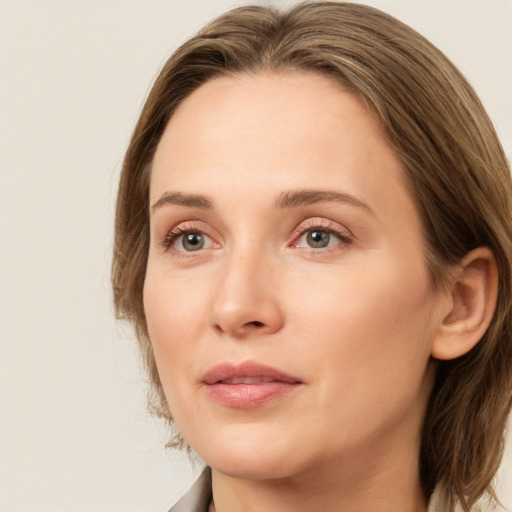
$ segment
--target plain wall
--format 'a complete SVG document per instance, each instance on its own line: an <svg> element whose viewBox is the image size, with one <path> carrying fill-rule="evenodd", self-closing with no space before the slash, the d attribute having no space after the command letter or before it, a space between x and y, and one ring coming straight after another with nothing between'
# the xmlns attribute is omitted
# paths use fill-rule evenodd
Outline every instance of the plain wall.
<svg viewBox="0 0 512 512"><path fill-rule="evenodd" d="M139 370L135 341L129 329L114 323L110 301L109 278L114 201L121 160L150 83L172 49L196 31L207 19L241 3L224 0L0 0L0 512L53 511L164 511L186 490L194 475L184 456L164 452L165 430L145 413L145 379ZM508 0L402 0L374 0L369 3L401 18L432 40L457 64L475 86L494 121L509 156L512 152L512 2ZM510 452L501 472L503 501L512 511L512 456Z"/></svg>

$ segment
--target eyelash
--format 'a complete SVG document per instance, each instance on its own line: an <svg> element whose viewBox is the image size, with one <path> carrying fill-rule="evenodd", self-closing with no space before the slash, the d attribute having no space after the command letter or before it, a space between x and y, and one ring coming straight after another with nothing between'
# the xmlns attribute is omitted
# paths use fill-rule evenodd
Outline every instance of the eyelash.
<svg viewBox="0 0 512 512"><path fill-rule="evenodd" d="M189 234L195 233L199 233L203 234L207 236L202 230L192 225L184 225L174 228L167 233L161 242L162 247L166 251L173 247L178 240L180 238ZM176 250L180 253L184 252Z"/></svg>
<svg viewBox="0 0 512 512"><path fill-rule="evenodd" d="M315 230L322 231L337 237L344 246L348 246L353 243L353 239L352 235L334 226L328 221L317 219L310 219L306 224L302 224L292 233L292 247L305 249L313 252L320 251L325 252L337 249L339 244L332 246L327 246L322 248L306 247L299 247L296 245L304 235ZM160 244L165 252L173 248L180 255L193 255L194 251L184 251L176 249L173 247L180 238L189 234L198 233L202 234L211 240L212 238L202 230L192 224L188 224L174 228L167 233ZM202 252L201 250L196 252Z"/></svg>
<svg viewBox="0 0 512 512"><path fill-rule="evenodd" d="M350 232L346 229L343 230L326 220L320 219L310 219L305 224L303 223L295 230L292 236L293 240L292 246L296 247L301 238L309 232L318 231L322 231L335 236L340 240L340 243L332 246L327 246L323 248L304 247L302 248L314 252L320 251L325 252L329 252L338 249L340 244L347 246L351 245L353 242L353 237Z"/></svg>

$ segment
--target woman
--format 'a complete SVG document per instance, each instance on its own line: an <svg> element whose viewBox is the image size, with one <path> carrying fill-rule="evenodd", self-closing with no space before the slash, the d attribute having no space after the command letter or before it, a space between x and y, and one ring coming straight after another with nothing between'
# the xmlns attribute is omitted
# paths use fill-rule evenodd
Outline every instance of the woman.
<svg viewBox="0 0 512 512"><path fill-rule="evenodd" d="M245 7L226 13L177 50L161 71L144 107L125 158L118 197L113 272L114 295L118 316L133 321L155 393L151 407L177 429L172 444L190 447L211 467L188 496L172 509L226 512L242 510L386 510L403 511L471 509L485 492L493 496L491 481L501 461L504 429L512 398L512 189L509 168L495 132L475 93L448 59L412 29L373 8L353 4L320 2L299 5L286 12L264 7Z"/></svg>

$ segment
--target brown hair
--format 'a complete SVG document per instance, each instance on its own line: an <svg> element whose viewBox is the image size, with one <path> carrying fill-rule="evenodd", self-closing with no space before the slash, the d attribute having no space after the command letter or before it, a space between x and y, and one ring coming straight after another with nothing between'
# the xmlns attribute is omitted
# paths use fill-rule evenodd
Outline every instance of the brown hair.
<svg viewBox="0 0 512 512"><path fill-rule="evenodd" d="M202 84L215 77L227 74L298 71L316 72L331 78L357 94L378 114L405 169L406 178L422 218L429 270L434 287L442 286L446 267L459 262L470 250L484 245L494 252L499 274L499 296L493 320L485 336L470 353L457 359L439 362L437 377L426 414L420 454L420 475L427 496L441 482L453 507L457 499L467 511L486 490L493 494L491 481L502 459L504 429L512 401L512 187L507 161L491 123L473 89L448 59L434 46L408 26L373 8L349 3L319 2L300 4L285 12L268 7L241 7L214 20L176 51L164 66L147 98L124 159L117 202L112 280L117 316L133 322L154 393L150 401L153 411L172 422L159 379L145 321L142 297L148 251L149 180L153 155L169 119L180 102Z"/></svg>

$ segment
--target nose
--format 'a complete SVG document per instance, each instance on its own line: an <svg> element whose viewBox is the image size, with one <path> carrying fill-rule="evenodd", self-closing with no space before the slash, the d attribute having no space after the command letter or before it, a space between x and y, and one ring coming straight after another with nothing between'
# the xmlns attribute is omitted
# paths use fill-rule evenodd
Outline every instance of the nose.
<svg viewBox="0 0 512 512"><path fill-rule="evenodd" d="M211 311L211 325L218 333L225 334L238 338L275 333L282 328L284 319L276 279L276 274L272 264L261 255L253 252L248 251L243 254L234 252L226 260L219 277L217 289L213 291L214 295Z"/></svg>

